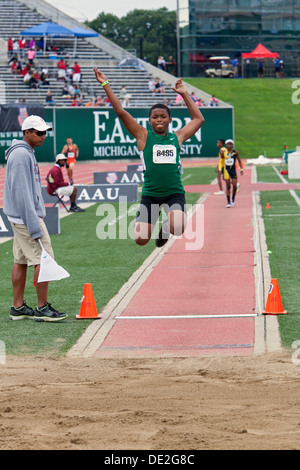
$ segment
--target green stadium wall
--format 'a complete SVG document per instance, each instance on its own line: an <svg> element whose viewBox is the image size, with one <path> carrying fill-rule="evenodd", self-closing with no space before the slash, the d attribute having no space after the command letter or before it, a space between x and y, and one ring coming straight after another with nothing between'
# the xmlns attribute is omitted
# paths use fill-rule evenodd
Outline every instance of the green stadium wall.
<svg viewBox="0 0 300 470"><path fill-rule="evenodd" d="M79 159L89 161L119 159L138 159L139 155L135 141L126 130L112 108L45 108L44 113L44 120L53 126L53 131L49 132L43 146L35 149L38 162L52 162L56 154L61 152L67 137L71 137L78 146L80 151ZM219 138L234 138L234 113L232 107L222 108L205 108L201 110L205 119L203 127L188 141L182 147L181 158L205 158L216 157L218 153L216 143ZM0 164L5 164L5 150L10 146L13 139L22 139L22 132L4 132L0 132ZM172 122L170 130L175 131L184 126L190 119L187 109L171 108ZM149 108L130 108L130 114L142 125L147 126Z"/></svg>

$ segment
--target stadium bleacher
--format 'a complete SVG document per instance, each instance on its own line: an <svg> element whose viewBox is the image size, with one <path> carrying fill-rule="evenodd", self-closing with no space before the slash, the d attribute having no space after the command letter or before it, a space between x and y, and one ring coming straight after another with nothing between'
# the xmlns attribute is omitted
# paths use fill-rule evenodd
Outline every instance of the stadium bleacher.
<svg viewBox="0 0 300 470"><path fill-rule="evenodd" d="M78 38L75 51L73 38L54 38L47 40L47 46L55 45L58 51L58 60L48 57L53 55L49 50L45 56L43 51L38 52L34 61L33 70L40 72L46 66L49 71L49 85L44 85L37 89L31 89L23 83L23 76L12 74L6 51L0 55L0 81L5 83L5 96L6 103L12 103L20 101L45 103L47 91L51 91L56 106L71 106L71 100L62 97L62 91L65 83L57 79L57 63L60 57L64 57L72 69L76 60L81 68L81 79L80 88L83 98L83 106L92 98L99 96L104 97L104 92L95 80L92 68L96 65L108 76L114 90L118 94L125 83L128 92L131 96L130 107L147 107L158 102L175 102L176 94L169 85L165 83L165 93L158 93L152 94L148 89L148 82L151 75L147 70L142 70L131 66L119 67L119 60L82 38ZM51 20L17 0L0 0L0 40L2 40L2 52L4 41L6 45L9 37L19 40L21 36L19 32ZM23 67L27 60L21 60ZM27 42L32 38L27 37ZM36 42L40 38L35 38Z"/></svg>

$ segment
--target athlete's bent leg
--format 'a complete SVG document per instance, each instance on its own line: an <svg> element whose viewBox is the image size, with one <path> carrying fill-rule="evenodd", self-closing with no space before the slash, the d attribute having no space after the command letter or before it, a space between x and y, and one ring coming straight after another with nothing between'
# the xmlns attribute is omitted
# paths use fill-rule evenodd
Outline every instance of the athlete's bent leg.
<svg viewBox="0 0 300 470"><path fill-rule="evenodd" d="M144 222L135 222L134 229L134 239L137 245L144 246L150 241L152 233L154 226L151 224Z"/></svg>
<svg viewBox="0 0 300 470"><path fill-rule="evenodd" d="M180 210L173 210L169 212L168 217L168 223L165 224L164 229L165 232L169 232L175 236L179 236L183 234L185 230L187 223L187 218L186 213Z"/></svg>

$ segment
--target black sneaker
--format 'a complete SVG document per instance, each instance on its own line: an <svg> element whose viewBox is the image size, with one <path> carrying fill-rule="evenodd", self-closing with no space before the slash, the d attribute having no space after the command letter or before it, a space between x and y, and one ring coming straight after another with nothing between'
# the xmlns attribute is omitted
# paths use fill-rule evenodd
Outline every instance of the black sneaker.
<svg viewBox="0 0 300 470"><path fill-rule="evenodd" d="M84 209L83 209L76 205L77 206L71 207L70 206L70 211L73 212L83 212L86 210Z"/></svg>
<svg viewBox="0 0 300 470"><path fill-rule="evenodd" d="M158 247L159 248L164 246L167 242L169 238L169 234L164 232L163 231L163 226L168 219L167 219L162 223L161 230L160 228L159 234L155 241L156 247Z"/></svg>
<svg viewBox="0 0 300 470"><path fill-rule="evenodd" d="M64 320L69 316L65 313L61 313L56 310L52 307L50 303L45 303L45 305L44 306L40 308L36 308L34 312L34 317L35 321L42 322L56 322Z"/></svg>
<svg viewBox="0 0 300 470"><path fill-rule="evenodd" d="M34 311L31 307L27 306L26 302L24 301L22 306L18 308L16 308L13 306L11 307L9 316L11 320L17 320L34 319Z"/></svg>

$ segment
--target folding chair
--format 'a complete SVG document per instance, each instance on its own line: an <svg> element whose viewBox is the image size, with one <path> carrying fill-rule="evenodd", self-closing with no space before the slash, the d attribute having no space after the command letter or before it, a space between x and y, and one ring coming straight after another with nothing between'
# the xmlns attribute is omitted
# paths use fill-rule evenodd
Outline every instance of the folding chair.
<svg viewBox="0 0 300 470"><path fill-rule="evenodd" d="M56 197L56 201L54 203L52 207L54 207L58 204L62 204L66 211L69 212L70 212L67 206L66 205L65 201L63 201L63 198L64 196L59 195L55 190L52 195L54 197ZM48 184L51 185L51 184L48 177L45 178Z"/></svg>

